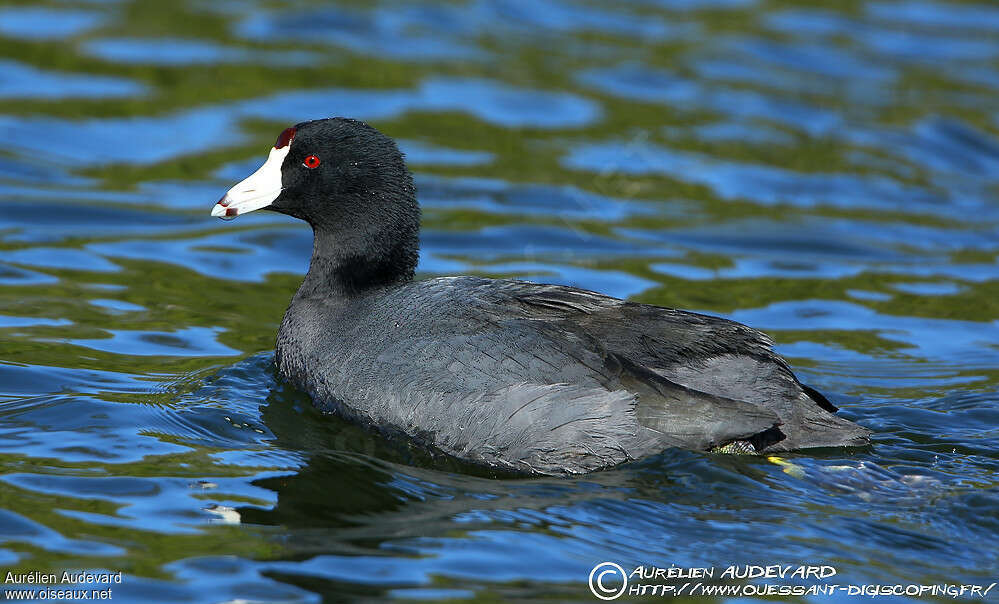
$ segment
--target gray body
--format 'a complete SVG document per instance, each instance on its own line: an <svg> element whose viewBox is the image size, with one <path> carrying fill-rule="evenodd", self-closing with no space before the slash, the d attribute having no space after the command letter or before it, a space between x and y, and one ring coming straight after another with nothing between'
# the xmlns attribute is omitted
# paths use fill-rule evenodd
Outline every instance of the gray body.
<svg viewBox="0 0 999 604"><path fill-rule="evenodd" d="M307 287L299 291L285 315L278 335L276 360L281 376L310 394L318 406L389 433L400 433L459 458L506 470L544 474L577 473L601 469L676 447L706 451L733 443L754 443L756 452L866 444L870 431L833 414L834 408L816 392L801 385L765 335L744 325L715 317L623 301L585 290L517 281L456 277L395 284L347 297L309 294Z"/></svg>

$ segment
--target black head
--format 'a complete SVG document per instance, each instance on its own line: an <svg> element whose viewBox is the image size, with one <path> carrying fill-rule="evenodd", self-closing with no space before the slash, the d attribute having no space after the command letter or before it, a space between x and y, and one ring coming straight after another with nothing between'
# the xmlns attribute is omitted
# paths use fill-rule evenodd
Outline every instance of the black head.
<svg viewBox="0 0 999 604"><path fill-rule="evenodd" d="M279 212L307 221L315 231L313 260L308 281L326 277L355 288L411 279L418 255L419 210L411 175L394 141L365 123L345 118L331 118L300 123L281 132L263 167L231 189L214 207L211 215L229 219L259 209Z"/></svg>

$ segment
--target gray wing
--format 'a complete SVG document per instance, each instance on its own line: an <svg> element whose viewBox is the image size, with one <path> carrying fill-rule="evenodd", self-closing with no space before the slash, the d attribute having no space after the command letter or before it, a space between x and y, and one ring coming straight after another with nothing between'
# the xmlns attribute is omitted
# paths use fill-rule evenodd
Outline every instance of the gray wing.
<svg viewBox="0 0 999 604"><path fill-rule="evenodd" d="M537 317L556 315L602 343L606 348L677 384L722 397L740 400L769 409L778 415L782 426L757 443L772 451L824 446L862 445L867 443L870 431L833 414L837 409L821 393L800 383L785 360L774 352L772 339L762 332L732 321L707 315L627 302L588 291L556 286L538 286L525 283L515 297Z"/></svg>

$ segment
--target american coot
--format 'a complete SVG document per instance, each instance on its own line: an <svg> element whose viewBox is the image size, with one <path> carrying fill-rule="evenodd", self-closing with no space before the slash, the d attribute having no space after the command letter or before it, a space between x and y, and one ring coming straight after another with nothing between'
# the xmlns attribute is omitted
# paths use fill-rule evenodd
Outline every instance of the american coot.
<svg viewBox="0 0 999 604"><path fill-rule="evenodd" d="M511 280L453 277L415 281L420 213L412 178L394 141L365 123L343 117L304 122L282 131L262 168L229 190L211 211L213 216L232 218L257 209L277 211L309 222L315 234L309 271L286 312L277 337L276 362L281 376L311 395L317 406L390 434L400 434L459 458L503 470L544 474L572 474L601 469L677 447L706 451L761 453L815 447L864 445L871 431L833 414L836 409L818 392L800 383L764 333L726 319L625 301L581 289Z"/></svg>

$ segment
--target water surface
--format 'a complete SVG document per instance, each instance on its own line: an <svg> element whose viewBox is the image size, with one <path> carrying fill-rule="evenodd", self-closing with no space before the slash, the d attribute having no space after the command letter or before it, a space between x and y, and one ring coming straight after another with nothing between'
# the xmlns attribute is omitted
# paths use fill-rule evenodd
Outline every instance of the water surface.
<svg viewBox="0 0 999 604"><path fill-rule="evenodd" d="M839 584L991 584L999 572L999 8L980 1L635 0L631 2L472 0L461 2L68 2L0 5L0 567L18 572L99 569L124 572L115 601L210 602L236 601L533 600L592 601L586 577L596 563L720 568L737 564L829 564ZM757 459L672 451L616 469L574 479L499 479L434 459L312 410L308 398L275 380L271 352L279 320L307 265L312 235L304 224L263 212L226 224L207 216L214 199L258 166L277 133L294 122L330 115L364 118L399 140L414 170L425 217L420 275L482 274L570 284L644 302L694 309L743 321L772 334L803 380L826 393L848 417L876 431L870 449L788 455L792 468Z"/></svg>

